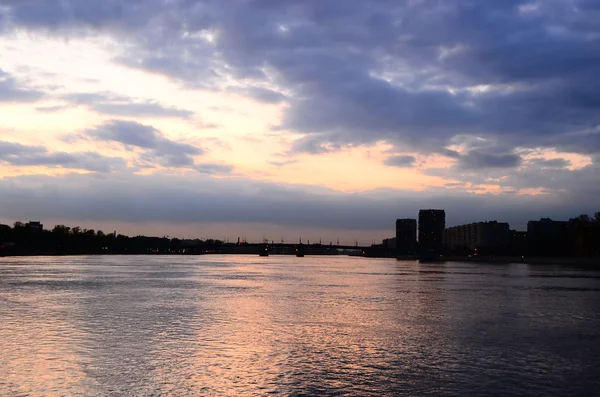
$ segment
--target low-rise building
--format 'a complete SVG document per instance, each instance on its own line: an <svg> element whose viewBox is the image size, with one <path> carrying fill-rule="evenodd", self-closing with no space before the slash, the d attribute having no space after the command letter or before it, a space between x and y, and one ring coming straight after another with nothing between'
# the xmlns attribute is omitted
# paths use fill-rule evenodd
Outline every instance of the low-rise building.
<svg viewBox="0 0 600 397"><path fill-rule="evenodd" d="M447 252L464 254L477 252L480 254L498 254L504 252L510 243L510 231L508 223L501 223L494 220L489 222L480 222L464 225L457 226L445 229L443 238L444 242L444 247Z"/></svg>
<svg viewBox="0 0 600 397"><path fill-rule="evenodd" d="M25 225L27 229L32 230L43 230L43 225L41 222L37 221L30 221Z"/></svg>
<svg viewBox="0 0 600 397"><path fill-rule="evenodd" d="M383 240L383 244L382 244L384 248L392 249L396 249L397 245L396 242L396 238L389 238Z"/></svg>
<svg viewBox="0 0 600 397"><path fill-rule="evenodd" d="M528 248L527 232L522 231L510 230L510 238L509 245L508 254L512 256L524 256L528 254Z"/></svg>

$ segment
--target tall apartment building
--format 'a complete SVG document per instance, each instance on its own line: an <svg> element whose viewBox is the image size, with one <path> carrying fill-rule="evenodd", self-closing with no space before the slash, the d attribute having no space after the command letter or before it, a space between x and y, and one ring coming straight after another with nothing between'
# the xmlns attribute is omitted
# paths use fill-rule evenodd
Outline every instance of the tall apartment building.
<svg viewBox="0 0 600 397"><path fill-rule="evenodd" d="M417 219L396 219L396 235L395 242L398 255L413 255L416 253L417 245Z"/></svg>
<svg viewBox="0 0 600 397"><path fill-rule="evenodd" d="M418 238L419 246L421 253L428 252L441 253L443 246L443 234L445 227L445 210L430 209L419 211Z"/></svg>

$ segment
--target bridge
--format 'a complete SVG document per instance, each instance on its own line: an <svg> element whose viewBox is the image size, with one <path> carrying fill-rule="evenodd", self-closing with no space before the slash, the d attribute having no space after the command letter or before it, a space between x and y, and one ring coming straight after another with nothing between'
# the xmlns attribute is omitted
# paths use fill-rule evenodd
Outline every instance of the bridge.
<svg viewBox="0 0 600 397"><path fill-rule="evenodd" d="M356 256L372 256L395 257L395 253L380 246L343 245L333 244L326 245L322 244L278 243L231 243L218 245L193 248L187 249L180 253L191 254L251 254L263 256L276 255L295 255L299 256L310 255L342 255L346 254Z"/></svg>

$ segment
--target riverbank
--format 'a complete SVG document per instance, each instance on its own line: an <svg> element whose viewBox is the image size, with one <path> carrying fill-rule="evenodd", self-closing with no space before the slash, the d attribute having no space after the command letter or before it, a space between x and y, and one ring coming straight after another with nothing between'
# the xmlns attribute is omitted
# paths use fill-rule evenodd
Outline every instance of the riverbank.
<svg viewBox="0 0 600 397"><path fill-rule="evenodd" d="M518 263L548 265L576 265L595 266L600 268L600 258L558 257L497 257L475 256L443 256L434 262L460 262L483 263L494 263L503 264ZM31 253L27 254L23 253L13 253L0 255L0 258L19 257L41 257L45 256L52 257L61 256L65 257L78 256L137 256L141 255L154 256L188 256L221 255L259 255L253 250L250 252L246 251L236 252L211 252L185 253L155 253L139 252L105 253ZM419 261L418 256L407 255L395 257L395 259L402 261ZM291 256L296 255L293 253L271 253L270 256ZM348 255L369 258L385 258L381 256L356 255ZM331 256L333 255L313 254L306 254L306 256ZM387 258L393 259L394 257L388 255ZM338 254L332 256L346 256Z"/></svg>
<svg viewBox="0 0 600 397"><path fill-rule="evenodd" d="M515 263L538 264L558 265L562 264L567 265L591 265L600 266L600 258L561 257L502 257L468 256L447 256L440 258L441 261L452 262L464 262L487 263Z"/></svg>

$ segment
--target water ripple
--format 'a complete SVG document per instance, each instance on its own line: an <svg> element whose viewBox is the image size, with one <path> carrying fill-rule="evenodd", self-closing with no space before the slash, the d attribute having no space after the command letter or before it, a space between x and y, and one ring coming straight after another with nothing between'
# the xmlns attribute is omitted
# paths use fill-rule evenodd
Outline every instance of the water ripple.
<svg viewBox="0 0 600 397"><path fill-rule="evenodd" d="M94 257L1 259L0 266L0 396L231 396L281 395L292 396L357 396L420 395L451 396L594 395L600 388L600 272L518 264L491 266L463 263L422 266L412 262L340 257L292 257L209 256L203 257Z"/></svg>

